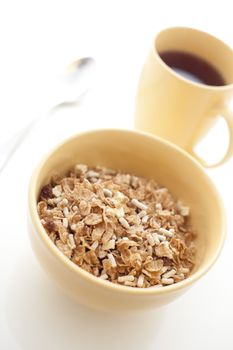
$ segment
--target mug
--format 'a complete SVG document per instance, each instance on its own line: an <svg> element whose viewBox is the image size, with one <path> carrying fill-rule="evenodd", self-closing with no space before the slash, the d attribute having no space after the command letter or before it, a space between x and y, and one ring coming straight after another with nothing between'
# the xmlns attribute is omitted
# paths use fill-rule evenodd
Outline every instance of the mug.
<svg viewBox="0 0 233 350"><path fill-rule="evenodd" d="M135 124L136 128L158 135L176 144L184 149L197 158L202 165L206 167L213 167L221 164L228 160L233 154L233 114L229 107L229 102L233 95L233 50L223 42L213 36L202 31L190 28L180 27L176 27L163 30L156 37L154 41L153 47L146 61L141 75L136 99L135 118ZM213 125L218 116L222 116L225 120L228 126L229 132L229 142L227 151L223 158L217 163L209 165L195 153L194 147L203 137ZM160 57L161 53L173 53L183 53L192 58L197 58L199 61L196 65L191 62L192 66L197 72L200 62L205 65L203 70L205 75L207 68L213 68L218 75L222 78L222 82L216 85L212 85L198 80L191 80L189 75L180 74L180 71L172 68Z"/></svg>

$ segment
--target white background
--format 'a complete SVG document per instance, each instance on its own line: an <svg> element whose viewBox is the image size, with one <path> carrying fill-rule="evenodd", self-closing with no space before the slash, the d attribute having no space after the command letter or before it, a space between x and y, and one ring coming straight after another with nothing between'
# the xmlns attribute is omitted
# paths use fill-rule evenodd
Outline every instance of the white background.
<svg viewBox="0 0 233 350"><path fill-rule="evenodd" d="M167 26L182 25L195 27L210 32L233 46L233 37L231 1L135 1L89 1L44 1L8 0L0 3L0 135L2 139L15 131L36 116L45 115L56 92L53 83L66 64L81 56L94 56L97 61L97 70L90 93L84 107L58 111L50 120L41 122L33 131L18 150L0 177L0 350L75 349L141 349L148 350L157 349L190 350L207 348L228 350L233 349L232 329L233 319L233 304L232 251L233 247L232 186L233 159L220 168L208 172L223 198L228 216L228 235L222 254L213 269L184 296L167 307L141 315L107 315L88 310L67 299L46 276L35 259L28 241L26 222L28 183L32 170L43 154L63 138L79 131L99 127L115 127L132 128L135 90L141 68L155 33ZM218 129L208 153L218 153L224 142L223 128Z"/></svg>

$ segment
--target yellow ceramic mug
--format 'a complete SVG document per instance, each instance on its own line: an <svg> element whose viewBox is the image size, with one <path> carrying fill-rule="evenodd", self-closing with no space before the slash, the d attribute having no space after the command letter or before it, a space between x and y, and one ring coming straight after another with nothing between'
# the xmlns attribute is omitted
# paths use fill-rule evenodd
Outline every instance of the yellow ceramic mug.
<svg viewBox="0 0 233 350"><path fill-rule="evenodd" d="M141 75L136 102L136 128L156 134L173 142L186 150L197 158L203 165L208 167L222 164L232 156L233 152L233 115L228 106L230 100L233 95L233 52L231 48L216 38L204 32L189 28L176 27L166 29L159 33L154 40L154 44L145 64ZM167 51L174 51L183 52L200 57L202 60L206 61L219 72L225 83L217 86L208 85L191 80L181 75L171 68L161 59L160 54ZM226 120L229 130L229 143L227 151L223 159L214 165L210 165L196 155L194 151L194 147L210 128L216 120L218 116L222 116Z"/></svg>

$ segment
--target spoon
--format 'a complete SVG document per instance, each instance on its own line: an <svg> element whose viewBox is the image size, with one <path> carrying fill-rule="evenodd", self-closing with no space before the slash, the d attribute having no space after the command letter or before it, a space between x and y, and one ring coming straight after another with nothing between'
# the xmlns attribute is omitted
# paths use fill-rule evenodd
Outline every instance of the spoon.
<svg viewBox="0 0 233 350"><path fill-rule="evenodd" d="M87 93L89 89L90 85L90 79L93 78L93 71L95 67L95 60L90 57L85 57L76 60L68 66L66 68L63 74L59 76L51 91L53 91L54 96L51 96L51 101L50 105L45 107L50 111L45 116L42 112L42 117L40 116L36 118L28 124L15 135L10 138L5 142L0 145L0 173L2 172L11 157L28 134L37 123L43 119L50 117L55 110L61 106L65 106L64 107L75 104L79 105Z"/></svg>

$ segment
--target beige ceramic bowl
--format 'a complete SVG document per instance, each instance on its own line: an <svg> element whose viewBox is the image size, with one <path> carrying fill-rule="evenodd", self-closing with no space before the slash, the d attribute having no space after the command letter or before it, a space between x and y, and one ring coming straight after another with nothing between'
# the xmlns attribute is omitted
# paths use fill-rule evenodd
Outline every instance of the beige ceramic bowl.
<svg viewBox="0 0 233 350"><path fill-rule="evenodd" d="M182 294L196 281L206 273L218 257L225 238L225 216L221 200L214 186L200 165L184 151L172 144L157 137L134 131L112 130L99 130L80 134L67 140L50 153L39 165L32 176L29 192L29 227L32 246L42 266L65 291L80 302L89 306L102 309L132 311L144 310L167 304ZM196 266L191 276L185 280L176 284L162 288L153 288L143 289L121 286L97 278L78 267L66 258L54 245L47 235L39 219L37 212L37 200L41 187L49 182L51 174L55 171L62 172L66 171L77 163L85 163L91 165L102 165L149 178L154 178L158 183L167 187L175 197L181 199L191 207L191 222L198 233L197 246L197 257Z"/></svg>

